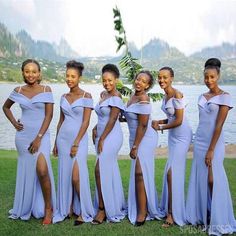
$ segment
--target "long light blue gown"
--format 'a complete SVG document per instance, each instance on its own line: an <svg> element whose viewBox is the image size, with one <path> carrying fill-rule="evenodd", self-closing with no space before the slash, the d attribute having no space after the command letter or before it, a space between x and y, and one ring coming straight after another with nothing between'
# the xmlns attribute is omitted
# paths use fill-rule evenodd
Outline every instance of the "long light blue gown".
<svg viewBox="0 0 236 236"><path fill-rule="evenodd" d="M144 136L138 148L138 159L139 159L142 171L144 182L147 199L147 208L148 214L146 220L159 219L164 216L159 210L158 203L158 198L156 189L155 180L154 160L155 152L158 142L158 135L156 131L151 127L151 117L149 117L148 126ZM127 107L125 111L125 116L127 120L128 125L130 134L129 140L130 148L132 147L135 139L136 132L138 125L138 114L142 114L151 115L151 104L134 103ZM133 159L131 165L130 180L129 184L128 201L128 217L131 223L134 225L137 217L137 208L135 188L135 173L136 159Z"/></svg>
<svg viewBox="0 0 236 236"><path fill-rule="evenodd" d="M123 142L123 135L120 124L118 118L113 128L104 140L103 149L101 153L97 155L97 161L99 161L99 166L101 186L102 195L104 203L107 220L113 222L119 222L126 216L127 212L127 208L124 196L122 183L118 164L117 159L119 151ZM110 117L111 107L116 107L123 111L124 107L121 97L113 96L109 98L96 105L95 110L97 114L98 118L97 129L97 136L95 142L95 147L97 151L97 148L99 139L103 132ZM98 195L96 187L95 202L95 209L98 209Z"/></svg>
<svg viewBox="0 0 236 236"><path fill-rule="evenodd" d="M64 115L64 120L61 126L57 136L56 143L58 151L58 178L57 201L57 211L53 219L53 223L56 223L62 221L69 215L72 202L73 202L73 212L77 215L81 215L85 222L91 222L94 216L94 210L91 198L90 186L88 170L87 164L88 148L88 135L89 134L85 133L79 144L78 149L76 156L72 158L70 155L71 148L77 136L82 124L83 118L84 108L88 108L93 109L93 101L91 98L87 98L83 97L76 100L71 104L67 101L67 99L62 95L60 104L62 111ZM72 171L74 165L78 165L79 173L80 190L80 194L79 198L76 191L72 185Z"/></svg>
<svg viewBox="0 0 236 236"><path fill-rule="evenodd" d="M160 206L161 210L165 216L168 214L168 192L167 173L171 168L172 184L172 213L175 223L181 226L186 225L185 202L185 191L184 187L185 179L185 162L187 154L188 149L192 139L192 131L190 127L184 111L184 115L182 123L180 126L168 130L168 159L165 168L163 180L163 185L162 196ZM184 98L179 99L172 97L166 102L164 98L162 104L162 109L165 113L167 115L168 123L172 123L175 118L175 109L185 109L186 105Z"/></svg>
<svg viewBox="0 0 236 236"><path fill-rule="evenodd" d="M194 142L194 160L193 158L186 208L186 213L188 222L194 225L199 224L205 225L205 230L208 230L208 234L218 235L236 232L236 221L235 221L232 202L227 177L224 168L223 163L225 152L225 145L223 131L221 133L214 150L214 157L212 161L213 183L213 189L212 198L211 200L208 184L208 169L205 163L205 156L211 141L214 131L219 108L222 104L232 109L232 104L231 95L224 93L213 97L208 100L202 95L200 96L198 101L199 113L199 124L196 132L196 136ZM207 220L208 215L207 211L209 212L210 220L209 226Z"/></svg>
<svg viewBox="0 0 236 236"><path fill-rule="evenodd" d="M18 157L17 172L15 194L13 210L12 208L9 212L9 218L15 219L19 218L23 220L28 220L32 214L36 218L44 217L45 211L45 206L42 191L36 170L37 160L40 154L43 154L47 164L51 185L51 201L54 211L56 206L56 198L53 174L50 159L50 135L48 129L42 138L40 147L37 153L32 154L27 150L31 142L36 138L45 117L45 103L53 103L53 97L51 92L43 92L36 95L30 99L20 93L14 91L10 94L9 99L19 104L22 111L22 115L20 121L23 125L25 129L16 132L15 143L19 155Z"/></svg>

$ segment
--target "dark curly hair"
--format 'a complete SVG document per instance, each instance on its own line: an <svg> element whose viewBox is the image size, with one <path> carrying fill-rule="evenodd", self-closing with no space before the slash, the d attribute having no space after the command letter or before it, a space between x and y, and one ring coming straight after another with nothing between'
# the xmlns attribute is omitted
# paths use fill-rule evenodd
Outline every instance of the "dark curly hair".
<svg viewBox="0 0 236 236"><path fill-rule="evenodd" d="M119 70L117 66L113 64L105 64L107 65L103 66L102 70L102 74L106 73L104 72L108 72L112 73L115 77L115 78L119 78L120 74Z"/></svg>
<svg viewBox="0 0 236 236"><path fill-rule="evenodd" d="M27 60L23 61L21 68L22 72L24 71L24 68L27 64L32 63L36 64L38 68L39 71L41 71L41 68L39 62L33 59L25 59Z"/></svg>
<svg viewBox="0 0 236 236"><path fill-rule="evenodd" d="M75 69L79 72L79 76L82 76L82 73L84 69L84 67L83 63L75 61L76 60L71 60L66 63L66 68L67 70L71 68L74 69Z"/></svg>
<svg viewBox="0 0 236 236"><path fill-rule="evenodd" d="M216 69L216 70L218 74L220 73L221 61L217 58L209 58L205 63L204 67L204 71L208 69Z"/></svg>
<svg viewBox="0 0 236 236"><path fill-rule="evenodd" d="M149 78L149 87L144 91L147 91L151 89L154 85L155 84L155 80L152 74L149 70L142 70L138 72L135 77L134 80L135 81L140 74L146 74Z"/></svg>

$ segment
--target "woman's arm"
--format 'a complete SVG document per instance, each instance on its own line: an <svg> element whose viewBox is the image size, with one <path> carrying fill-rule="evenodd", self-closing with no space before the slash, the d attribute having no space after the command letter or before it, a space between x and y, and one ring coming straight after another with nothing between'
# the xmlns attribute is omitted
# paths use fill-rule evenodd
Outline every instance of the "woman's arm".
<svg viewBox="0 0 236 236"><path fill-rule="evenodd" d="M19 120L18 122L13 115L13 114L10 108L11 108L11 107L14 103L14 101L13 101L8 98L5 102L2 108L4 113L5 114L7 118L15 128L18 132L19 131L23 130L23 123L22 125Z"/></svg>
<svg viewBox="0 0 236 236"><path fill-rule="evenodd" d="M168 123L168 119L165 119L161 120L153 120L152 123L152 128L156 130L158 130L160 124L167 124Z"/></svg>
<svg viewBox="0 0 236 236"><path fill-rule="evenodd" d="M33 153L37 152L40 146L41 142L41 140L43 136L46 132L49 126L53 116L53 103L45 103L45 116L42 124L39 130L38 134L34 140L33 140L28 149L29 151L29 152ZM47 92L51 92L51 88L47 86L46 91Z"/></svg>
<svg viewBox="0 0 236 236"><path fill-rule="evenodd" d="M96 124L92 130L92 136L93 144L95 144L95 140L97 135L97 126Z"/></svg>
<svg viewBox="0 0 236 236"><path fill-rule="evenodd" d="M102 152L103 146L104 141L109 133L110 133L114 126L118 118L120 111L121 110L117 107L111 107L111 109L109 119L103 132L99 139L98 146L98 154Z"/></svg>
<svg viewBox="0 0 236 236"><path fill-rule="evenodd" d="M184 108L180 109L176 109L175 107L175 112L174 114L175 118L172 122L168 123L168 119L164 121L167 123L162 122L164 123L159 123L157 126L157 130L161 130L162 131L166 129L169 129L177 127L181 125L183 120L184 112ZM182 99L183 98L183 94L180 92L176 90L174 98L178 99Z"/></svg>
<svg viewBox="0 0 236 236"><path fill-rule="evenodd" d="M90 122L91 113L92 109L90 108L84 108L83 119L80 129L76 138L74 141L73 145L72 145L70 154L72 158L73 157L76 156L78 149L79 144L81 140L86 132Z"/></svg>
<svg viewBox="0 0 236 236"><path fill-rule="evenodd" d="M184 109L175 109L175 119L170 123L166 123L168 124L162 125L163 126L158 125L157 130L162 130L169 129L177 127L181 125L183 120ZM159 124L161 124L160 122Z"/></svg>
<svg viewBox="0 0 236 236"><path fill-rule="evenodd" d="M36 137L32 142L29 147L28 149L32 154L38 151L39 148L41 143L41 140L43 136L46 132L49 126L53 116L53 104L51 103L46 103L45 106L45 117L42 124L37 136Z"/></svg>
<svg viewBox="0 0 236 236"><path fill-rule="evenodd" d="M217 116L215 128L213 133L209 147L207 153L206 152L205 162L208 167L211 167L213 158L214 156L214 152L216 144L219 138L222 131L223 126L229 110L229 107L224 105L222 105L219 107L219 111Z"/></svg>
<svg viewBox="0 0 236 236"><path fill-rule="evenodd" d="M137 157L137 153L139 145L143 137L144 136L148 125L149 115L138 114L138 126L137 128L134 142L130 152L130 156L132 159L136 159Z"/></svg>
<svg viewBox="0 0 236 236"><path fill-rule="evenodd" d="M58 152L57 148L56 143L57 136L62 124L64 121L65 117L64 116L64 112L63 114L61 107L60 110L60 116L57 126L57 130L55 140L55 142L53 150L53 154L54 156L58 156Z"/></svg>

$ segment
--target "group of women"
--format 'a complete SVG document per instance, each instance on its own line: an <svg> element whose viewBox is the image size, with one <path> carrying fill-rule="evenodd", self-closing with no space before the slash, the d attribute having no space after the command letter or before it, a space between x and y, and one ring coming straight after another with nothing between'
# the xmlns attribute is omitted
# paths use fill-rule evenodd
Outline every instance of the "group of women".
<svg viewBox="0 0 236 236"><path fill-rule="evenodd" d="M88 222L99 225L105 221L112 222L119 222L127 216L130 222L136 226L142 226L146 220L159 219L165 219L162 227L168 228L174 224L181 226L186 224L203 225L205 230L210 234L217 235L236 232L236 224L228 182L223 165L224 153L224 140L222 128L228 112L232 107L231 97L228 93L219 88L218 84L221 62L214 57L206 61L204 71L204 81L209 90L200 96L198 101L199 113L199 122L194 141L194 153L186 203L185 200L185 161L192 138L192 132L185 114L185 110L187 103L183 94L172 86L174 71L169 67L164 67L159 70L157 81L165 93L161 107L167 118L163 120L151 120L151 105L147 92L154 84L154 78L150 72L144 70L139 72L134 79L134 91L126 105L123 103L121 95L116 89L116 84L119 77L119 70L114 64L107 64L102 69L102 83L105 90L101 93L99 102L94 108L92 95L78 86L84 68L83 64L75 61L69 61L66 65L66 82L69 88L69 92L61 96L60 107L60 117L57 127L57 133L53 153L58 157L58 178L57 197L55 193L54 181L50 159L50 140L48 128L53 114L53 96L49 86L40 85L40 65L36 60L28 59L22 63L22 74L26 85L15 88L3 106L4 113L16 130L16 147L19 153L14 203L13 207L9 212L9 218L27 220L32 215L37 218L43 218L43 225L59 222L76 215L75 226ZM117 158L123 139L120 122L127 122L129 131L130 156L132 160L129 185L128 200L126 204ZM168 158L164 173L161 201L159 203L155 182L154 160L158 139L157 131L168 130ZM93 108L98 116L98 121L92 132L92 137L97 154L96 158L95 173L96 185L94 203L91 198L87 161L88 149L88 137L87 130ZM16 119L11 111L11 106L18 102L22 110L22 116L20 120Z"/></svg>

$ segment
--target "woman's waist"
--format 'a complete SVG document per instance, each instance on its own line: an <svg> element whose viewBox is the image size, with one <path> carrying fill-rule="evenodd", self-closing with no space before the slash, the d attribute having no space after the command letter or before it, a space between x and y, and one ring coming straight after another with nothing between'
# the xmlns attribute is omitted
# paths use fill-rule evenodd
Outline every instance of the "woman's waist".
<svg viewBox="0 0 236 236"><path fill-rule="evenodd" d="M113 135L117 136L119 135L123 135L123 134L120 124L118 123L119 124L115 124L112 129L109 133L109 135ZM106 126L104 125L97 125L97 137L100 137L104 131Z"/></svg>
<svg viewBox="0 0 236 236"><path fill-rule="evenodd" d="M154 138L158 136L158 133L150 126L148 126L144 134L144 137ZM137 130L137 126L136 128L132 128L130 127L129 129L130 133L130 137L131 139L135 138Z"/></svg>

